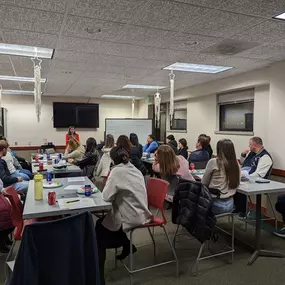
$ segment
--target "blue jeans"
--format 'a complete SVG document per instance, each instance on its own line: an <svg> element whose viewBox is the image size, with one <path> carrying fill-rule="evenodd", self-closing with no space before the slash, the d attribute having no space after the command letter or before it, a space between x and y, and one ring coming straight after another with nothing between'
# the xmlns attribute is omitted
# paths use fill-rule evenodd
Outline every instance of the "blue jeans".
<svg viewBox="0 0 285 285"><path fill-rule="evenodd" d="M214 202L212 207L212 211L215 215L232 212L234 207L234 204L232 196L231 198L225 199L214 199Z"/></svg>
<svg viewBox="0 0 285 285"><path fill-rule="evenodd" d="M31 181L33 179L33 175L31 171L27 169L23 169L19 170L19 172L27 175L30 179Z"/></svg>
<svg viewBox="0 0 285 285"><path fill-rule="evenodd" d="M27 181L21 181L23 182L19 182L15 183L12 185L16 191L24 191L22 192L27 193L28 188L29 184L29 182Z"/></svg>
<svg viewBox="0 0 285 285"><path fill-rule="evenodd" d="M16 176L16 178L19 177L23 178L24 181L29 181L30 179L28 175L24 173L22 173L18 170L17 170L12 174L10 175L15 178Z"/></svg>

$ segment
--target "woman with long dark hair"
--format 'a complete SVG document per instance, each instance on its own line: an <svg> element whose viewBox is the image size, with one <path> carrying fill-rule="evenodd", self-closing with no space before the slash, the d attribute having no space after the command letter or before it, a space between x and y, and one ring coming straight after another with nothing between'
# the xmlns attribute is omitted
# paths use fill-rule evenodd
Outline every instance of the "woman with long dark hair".
<svg viewBox="0 0 285 285"><path fill-rule="evenodd" d="M86 144L86 150L84 155L82 159L78 161L75 161L74 164L78 166L82 169L83 175L84 176L86 176L93 181L94 181L95 174L100 160L100 156L98 151L97 148L97 143L95 139L91 137L87 139Z"/></svg>
<svg viewBox="0 0 285 285"><path fill-rule="evenodd" d="M68 133L66 135L66 147L68 146L68 142L72 139L74 139L78 141L79 143L80 141L80 137L78 133L76 133L75 128L76 127L70 126L68 130Z"/></svg>
<svg viewBox="0 0 285 285"><path fill-rule="evenodd" d="M148 208L147 195L144 178L141 173L130 161L129 153L126 149L117 146L112 149L110 153L111 158L115 166L112 170L102 193L104 200L112 203L112 208L105 217L98 220L96 224L96 231L99 255L99 261L101 284L105 284L104 279L104 267L106 256L106 249L123 247L121 254L117 256L117 259L121 260L127 257L130 253L130 242L125 233L133 228L140 226L151 221L152 215ZM136 253L136 249L133 245L133 252Z"/></svg>
<svg viewBox="0 0 285 285"><path fill-rule="evenodd" d="M219 198L214 199L214 203L212 209L214 214L220 214L230 212L233 210L234 204L233 198L240 183L240 168L237 161L234 145L230 139L224 139L217 142L217 157L210 160L206 166L205 173L202 179L202 183L207 186L211 189L219 190L220 194Z"/></svg>
<svg viewBox="0 0 285 285"><path fill-rule="evenodd" d="M116 145L116 146L124 149L128 152L129 156L131 156L131 151L132 145L129 139L126 135L120 135L117 140Z"/></svg>
<svg viewBox="0 0 285 285"><path fill-rule="evenodd" d="M183 139L180 139L178 144L179 148L178 151L178 155L179 155L183 156L187 161L189 155L188 152L188 148L186 139L182 138Z"/></svg>
<svg viewBox="0 0 285 285"><path fill-rule="evenodd" d="M131 133L130 135L131 149L131 161L134 165L135 167L141 171L144 176L147 174L147 170L144 164L141 159L143 152L143 148L141 144L139 144L138 136L134 133Z"/></svg>

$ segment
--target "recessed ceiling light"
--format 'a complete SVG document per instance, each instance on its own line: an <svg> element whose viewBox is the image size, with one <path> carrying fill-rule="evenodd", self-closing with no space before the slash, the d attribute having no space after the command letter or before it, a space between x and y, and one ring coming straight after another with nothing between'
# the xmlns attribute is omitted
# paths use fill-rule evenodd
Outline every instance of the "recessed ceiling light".
<svg viewBox="0 0 285 285"><path fill-rule="evenodd" d="M33 91L19 90L7 90L3 89L2 92L2 94L10 95L11 94L22 94L33 95L34 93Z"/></svg>
<svg viewBox="0 0 285 285"><path fill-rule="evenodd" d="M128 84L122 87L122 88L139 89L155 89L153 90L159 89L163 89L167 87L165 86L161 86L145 85L136 85Z"/></svg>
<svg viewBox="0 0 285 285"><path fill-rule="evenodd" d="M142 99L139 97L124 95L103 95L100 97L104 98L115 99Z"/></svg>
<svg viewBox="0 0 285 285"><path fill-rule="evenodd" d="M168 70L172 70L188 72L208 73L212 73L213 74L228 70L233 68L234 67L224 66L207 65L201 64L193 64L177 62L175 63L164 68L164 69Z"/></svg>
<svg viewBox="0 0 285 285"><path fill-rule="evenodd" d="M70 71L62 71L63 74L72 74L72 72Z"/></svg>
<svg viewBox="0 0 285 285"><path fill-rule="evenodd" d="M0 43L0 54L13 55L43 58L50 59L53 57L54 49L45 48L29 46L21 45L8 44L4 43Z"/></svg>
<svg viewBox="0 0 285 285"><path fill-rule="evenodd" d="M0 75L0 80L7 81L11 81L28 82L35 82L35 79L32 77L24 77L12 76ZM42 78L41 81L43 83L44 83L48 80L46 78Z"/></svg>
<svg viewBox="0 0 285 285"><path fill-rule="evenodd" d="M285 12L283 13L273 17L275 19L281 20L285 20Z"/></svg>

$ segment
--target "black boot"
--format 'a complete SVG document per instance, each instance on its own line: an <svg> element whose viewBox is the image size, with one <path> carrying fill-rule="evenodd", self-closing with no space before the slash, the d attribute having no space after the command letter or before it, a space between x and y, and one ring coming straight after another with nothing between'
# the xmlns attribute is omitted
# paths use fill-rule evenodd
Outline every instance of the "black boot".
<svg viewBox="0 0 285 285"><path fill-rule="evenodd" d="M130 251L130 245L128 244L124 246L123 245L123 249L120 255L117 255L116 258L118 260L122 260L126 258L128 255L129 257ZM133 250L133 255L136 251L137 253L137 248L133 245L132 244Z"/></svg>

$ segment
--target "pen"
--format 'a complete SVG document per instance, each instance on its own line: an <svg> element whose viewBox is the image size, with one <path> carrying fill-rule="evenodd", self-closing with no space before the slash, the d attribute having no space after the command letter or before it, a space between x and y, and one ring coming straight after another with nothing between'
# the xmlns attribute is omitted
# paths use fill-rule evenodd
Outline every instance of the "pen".
<svg viewBox="0 0 285 285"><path fill-rule="evenodd" d="M70 203L79 202L81 200L74 200L70 201L67 201L66 204Z"/></svg>

